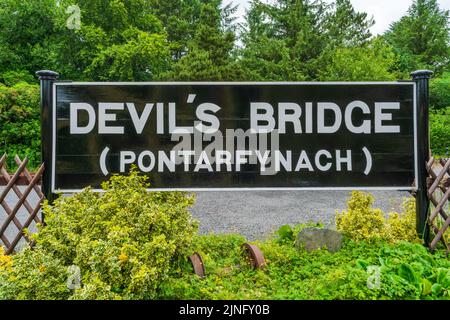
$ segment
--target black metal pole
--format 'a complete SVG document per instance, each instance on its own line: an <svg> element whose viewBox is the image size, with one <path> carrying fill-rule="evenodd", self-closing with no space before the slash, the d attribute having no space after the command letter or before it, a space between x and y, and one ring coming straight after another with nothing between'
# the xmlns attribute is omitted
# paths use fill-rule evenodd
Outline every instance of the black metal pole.
<svg viewBox="0 0 450 320"><path fill-rule="evenodd" d="M47 70L36 71L36 73L40 81L40 92L41 114L41 160L44 164L44 171L42 181L42 190L47 200L52 203L54 199L51 188L51 178L52 156L52 135L53 125L52 121L53 101L53 82L58 79L59 74L53 71Z"/></svg>
<svg viewBox="0 0 450 320"><path fill-rule="evenodd" d="M429 80L434 72L427 70L419 70L411 73L411 75L416 84L416 94L417 108L416 112L417 130L418 141L417 142L417 167L418 169L416 201L416 228L419 235L423 240L425 245L429 244L430 229L428 224L429 202L427 191L427 182L428 174L426 169L426 165L429 160L430 156L429 129Z"/></svg>

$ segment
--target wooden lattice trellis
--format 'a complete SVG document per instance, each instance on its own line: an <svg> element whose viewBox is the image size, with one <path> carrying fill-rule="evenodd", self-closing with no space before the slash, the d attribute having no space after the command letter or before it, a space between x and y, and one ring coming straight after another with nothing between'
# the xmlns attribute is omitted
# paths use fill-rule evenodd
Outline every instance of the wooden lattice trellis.
<svg viewBox="0 0 450 320"><path fill-rule="evenodd" d="M430 243L430 247L433 251L435 249L439 241L441 241L447 249L447 253L449 253L450 249L444 236L450 224L450 214L446 210L446 205L448 205L450 194L450 159L441 159L437 161L432 157L427 164L427 171L429 176L428 183L428 190L427 194L432 206L432 208L428 219L428 223L434 235L434 237ZM439 164L443 168L439 168L437 174L434 168L434 164Z"/></svg>
<svg viewBox="0 0 450 320"><path fill-rule="evenodd" d="M15 173L11 176L6 169L6 161L7 157L5 153L0 159L0 179L4 186L3 190L0 194L0 204L6 214L6 219L0 224L0 238L5 248L6 255L12 253L18 244L22 237L30 243L30 240L23 231L29 227L32 222L42 223L38 216L41 206L41 201L45 198L39 185L44 169L43 163L34 174L31 174L26 167L28 163L27 157L23 161L16 155L14 159L18 167ZM18 230L18 231L11 242L6 235L6 230L12 221ZM15 205L11 208L6 201L6 197L10 191L14 192L18 199ZM23 223L17 218L18 212L24 206L29 215ZM33 189L38 197L38 202L32 206L27 199ZM21 191L18 185L25 185L25 189Z"/></svg>

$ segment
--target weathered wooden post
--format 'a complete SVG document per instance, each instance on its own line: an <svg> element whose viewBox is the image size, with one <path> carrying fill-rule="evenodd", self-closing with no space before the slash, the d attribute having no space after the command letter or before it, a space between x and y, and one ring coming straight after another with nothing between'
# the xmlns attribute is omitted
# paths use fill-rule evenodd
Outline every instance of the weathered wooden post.
<svg viewBox="0 0 450 320"><path fill-rule="evenodd" d="M59 78L59 74L53 71L47 70L36 71L36 75L39 77L40 83L40 93L41 115L41 160L44 164L45 168L42 180L42 190L47 200L51 203L54 199L51 188L51 178L52 156L52 139L53 123L52 119L53 107L53 83Z"/></svg>
<svg viewBox="0 0 450 320"><path fill-rule="evenodd" d="M419 71L412 72L411 75L416 84L416 101L417 105L416 114L417 136L418 136L417 147L417 179L416 210L416 228L419 235L423 240L425 245L429 244L430 229L428 224L429 200L427 193L427 181L428 175L426 165L430 158L429 131L429 80L433 72L429 70L417 70Z"/></svg>

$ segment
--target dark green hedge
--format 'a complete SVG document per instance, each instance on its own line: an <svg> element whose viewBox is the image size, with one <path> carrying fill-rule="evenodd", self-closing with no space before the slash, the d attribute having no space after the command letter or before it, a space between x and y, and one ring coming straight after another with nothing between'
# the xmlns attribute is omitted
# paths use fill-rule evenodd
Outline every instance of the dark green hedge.
<svg viewBox="0 0 450 320"><path fill-rule="evenodd" d="M40 159L40 119L39 96L39 86L29 84L24 82L20 82L10 87L0 83L0 155L7 153L9 156L8 161L9 167L15 167L14 162L14 155L17 154L23 159L26 155L29 159L29 168L35 168L39 165Z"/></svg>

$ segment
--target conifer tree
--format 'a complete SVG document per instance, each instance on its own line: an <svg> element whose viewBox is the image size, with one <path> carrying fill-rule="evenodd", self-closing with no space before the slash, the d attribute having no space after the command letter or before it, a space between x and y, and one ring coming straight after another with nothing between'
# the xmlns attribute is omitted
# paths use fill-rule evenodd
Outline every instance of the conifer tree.
<svg viewBox="0 0 450 320"><path fill-rule="evenodd" d="M438 75L445 70L449 70L450 55L449 10L440 10L437 0L414 0L406 15L399 20L391 25L385 36L388 42L393 46L395 50L401 58L400 68L407 73L422 68L427 68L435 71Z"/></svg>

